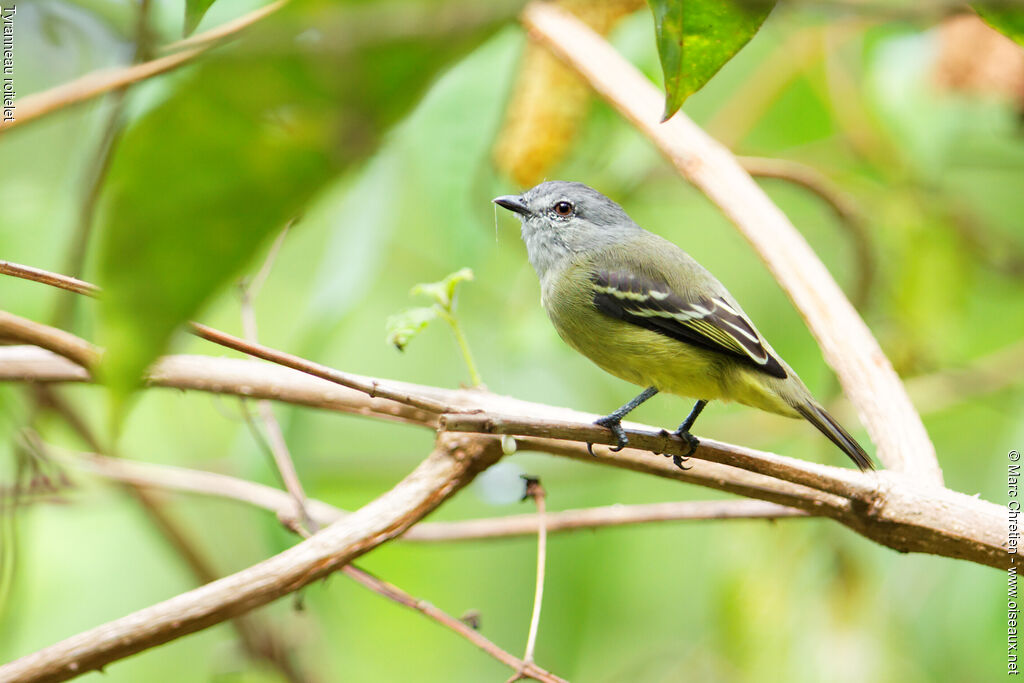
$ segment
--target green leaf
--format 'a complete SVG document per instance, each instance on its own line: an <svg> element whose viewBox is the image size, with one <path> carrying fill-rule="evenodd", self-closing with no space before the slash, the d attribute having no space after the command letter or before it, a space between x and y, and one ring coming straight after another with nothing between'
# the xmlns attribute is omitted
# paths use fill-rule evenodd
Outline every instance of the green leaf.
<svg viewBox="0 0 1024 683"><path fill-rule="evenodd" d="M240 272L271 234L302 212L319 189L352 162L372 154L385 129L406 113L439 67L468 50L514 11L504 7L418 36L396 30L386 20L392 8L362 3L296 2L250 30L245 39L206 58L189 77L178 79L166 100L150 109L126 132L113 159L103 202L103 230L98 257L98 280L105 292L101 307L102 339L107 350L99 371L114 400L115 425L145 368L166 349L173 333ZM456 4L425 1L402 4L424 19L455 9Z"/></svg>
<svg viewBox="0 0 1024 683"><path fill-rule="evenodd" d="M387 343L394 345L399 351L403 351L410 341L427 327L429 323L438 317L439 311L435 306L410 309L391 316L386 320Z"/></svg>
<svg viewBox="0 0 1024 683"><path fill-rule="evenodd" d="M198 26L206 12L215 0L185 0L184 36L189 36Z"/></svg>
<svg viewBox="0 0 1024 683"><path fill-rule="evenodd" d="M101 307L107 349L100 373L118 399L133 390L143 370L165 347L174 329L197 312L211 294L231 279L268 238L296 215L315 191L330 175L335 163L322 151L329 148L331 136L320 114L330 101L310 96L289 63L248 64L243 78L235 61L206 64L180 91L152 110L127 132L112 165L105 197L105 229L101 239L98 277L104 291Z"/></svg>
<svg viewBox="0 0 1024 683"><path fill-rule="evenodd" d="M434 299L437 304L447 311L451 310L456 289L460 282L471 281L475 278L472 270L468 268L462 268L439 281L431 283L421 283L414 286L411 290L411 295L425 295Z"/></svg>
<svg viewBox="0 0 1024 683"><path fill-rule="evenodd" d="M1024 8L1011 6L1009 2L997 3L988 2L984 3L972 3L973 8L985 22L1019 44L1024 45Z"/></svg>
<svg viewBox="0 0 1024 683"><path fill-rule="evenodd" d="M690 95L698 90L753 37L775 4L775 0L649 0L655 20L656 41L663 70L666 94L666 103L663 121L670 118Z"/></svg>

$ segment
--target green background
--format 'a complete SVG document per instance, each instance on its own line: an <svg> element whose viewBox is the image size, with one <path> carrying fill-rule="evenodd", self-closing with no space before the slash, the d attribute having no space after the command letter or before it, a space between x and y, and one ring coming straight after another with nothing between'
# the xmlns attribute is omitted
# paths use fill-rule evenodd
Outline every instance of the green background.
<svg viewBox="0 0 1024 683"><path fill-rule="evenodd" d="M552 536L537 659L547 669L577 681L991 681L1005 673L1005 573L940 557L897 554L827 520L677 522ZM1024 338L1024 281L1009 264L1024 251L1024 145L1018 111L996 97L939 92L927 74L938 44L931 17L900 21L865 14L848 37L797 66L776 99L759 105L753 91L800 31L823 36L839 20L827 11L787 9L775 12L755 39L683 108L740 153L800 160L819 168L853 198L865 216L877 264L876 285L862 313L901 374L912 376L957 367ZM509 23L444 71L367 162L352 166L320 190L287 240L255 306L262 342L355 373L456 388L468 378L449 331L436 322L399 353L384 343L387 316L417 304L408 289L468 265L477 279L461 286L457 311L490 391L605 414L635 394L635 388L602 373L559 341L539 305L539 288L512 218L496 214L489 199L519 189L493 171L491 152L524 43L523 31ZM0 610L0 661L6 661L191 588L194 581L184 564L123 491L73 472L75 488L4 517L4 562L15 569ZM747 244L705 198L686 184L642 137L603 103L594 102L572 150L551 177L583 181L619 201L637 222L681 245L721 278L778 350L822 400L836 397L836 383L800 317ZM261 610L288 640L300 667L319 680L505 680L508 670L451 633L337 575L302 591ZM0 256L55 271L63 268L86 173L109 103L94 102L0 136ZM453 614L478 609L484 635L515 654L525 645L534 587L534 538L427 546L393 542L360 560L360 566ZM430 452L433 434L421 428L281 405L275 408L309 495L352 510L385 491ZM125 422L120 451L131 459L215 470L276 485L276 479L233 398L158 389L143 391ZM541 476L551 509L722 497L715 492L609 468L520 452L445 505L432 519L460 519L531 511L517 496L519 472ZM131 6L115 0L21 4L18 8L17 88L22 95L130 57L123 31ZM1018 386L923 416L950 488L1004 504L1007 450L1022 446L1024 394ZM220 625L111 665L98 681L273 681L276 674L243 658L229 625ZM226 502L174 496L169 508L226 575L295 543L271 515ZM697 434L845 467L843 456L805 424L716 403L702 417ZM821 200L779 180L762 182L848 292L856 270L849 238ZM20 385L0 385L0 477L14 477L13 435L30 420L31 403ZM632 15L611 36L618 48L656 81L661 79L649 13ZM0 280L0 308L47 322L58 293L40 284ZM241 333L237 289L227 285L197 318L214 327ZM77 386L60 389L101 431L107 422L101 388ZM637 410L637 421L675 426L690 405L665 395ZM132 91L127 106L133 117L175 89L178 73ZM180 31L184 3L166 2L154 6L154 27L169 40ZM93 340L100 333L95 302L78 303L73 330ZM52 443L81 447L59 420L44 417L34 425ZM251 8L248 3L220 0L201 25L211 27ZM183 335L172 343L174 352L226 355L225 350ZM729 130L729 111L751 116L750 130ZM852 89L836 97L836 68L851 75ZM973 247L964 224L996 247ZM83 275L94 278L97 255L92 249Z"/></svg>

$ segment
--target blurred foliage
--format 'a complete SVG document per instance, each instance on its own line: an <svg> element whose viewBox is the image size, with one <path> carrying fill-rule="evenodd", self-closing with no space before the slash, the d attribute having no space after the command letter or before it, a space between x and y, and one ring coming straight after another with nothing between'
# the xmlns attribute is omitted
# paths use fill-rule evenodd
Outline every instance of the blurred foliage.
<svg viewBox="0 0 1024 683"><path fill-rule="evenodd" d="M512 24L487 38L487 28L516 7L466 2L462 13L427 3L302 4L193 66L129 91L126 133L116 148L97 239L90 243L83 277L116 288L135 283L159 306L232 332L241 329L234 277L257 268L269 234L300 213L255 304L262 342L353 372L454 388L465 373L463 360L448 334L423 333L408 353L398 354L380 335L389 316L409 306L409 287L470 266L477 280L459 293L459 318L491 391L604 414L631 396L634 388L601 372L561 343L538 305L539 288L512 218L497 215L489 199L517 188L493 168L492 149L523 69L524 37ZM907 376L958 367L1024 338L1024 212L1021 101L1003 90L938 75L987 54L976 35L958 52L933 17L782 4L753 39L683 107L701 126L721 132L737 153L793 159L820 169L864 211L880 284L862 313L895 365ZM578 681L976 681L1005 675L1005 574L952 559L893 553L825 519L665 524L551 536L537 659L558 674ZM2 581L10 582L0 619L0 662L194 587L194 576L132 500L113 487L72 471L69 485L40 492L14 514L0 515ZM545 174L589 183L619 201L640 224L682 245L723 280L771 341L823 401L835 395L835 385L800 317L735 229L610 108L595 99L568 128L574 139ZM505 680L507 669L436 625L337 576L304 590L302 611L289 598L260 610L286 640L297 665L317 680ZM61 270L109 104L97 101L1 136L0 194L0 253L12 261ZM455 615L478 608L483 634L515 653L525 644L534 585L535 538L433 546L391 543L360 560L366 569ZM431 448L433 433L405 425L282 405L275 407L308 494L351 510L373 499L414 467ZM119 444L124 457L219 471L277 486L277 479L232 398L155 389L140 392ZM127 59L134 4L123 0L49 0L18 6L18 93L26 94ZM518 513L523 471L542 477L551 509L719 497L714 491L520 451L499 464L434 515L452 520ZM1024 439L1024 394L1019 383L924 417L951 488L1003 502L1007 451ZM243 657L231 627L224 624L117 663L86 681L279 681L274 672ZM166 507L222 573L237 571L296 542L272 516L225 501L169 496ZM711 405L702 419L700 435L835 464L840 455L806 425L735 406ZM15 457L17 432L29 424L49 443L85 448L60 417L39 410L23 385L0 385L0 485L38 480L39 468ZM817 197L781 180L765 180L764 188L800 229L844 287L856 279L844 228ZM637 11L609 33L617 48L653 80L661 73L650 12ZM0 308L47 322L59 293L32 282L0 280ZM100 388L59 386L62 395L94 428L108 419ZM184 2L154 4L152 30L161 43L181 37ZM82 301L71 329L97 342L112 332L97 303ZM661 396L638 409L638 421L676 425L689 405ZM218 0L202 22L213 27L253 8L245 0ZM175 337L152 350L220 355L226 351L190 337ZM273 166L298 150L303 184ZM254 120L247 113L283 101L288 113ZM176 299L187 279L203 280L207 292ZM179 232L160 261L158 229ZM115 267L113 242L132 242L140 241ZM119 284L102 278L105 268L121 268Z"/></svg>
<svg viewBox="0 0 1024 683"><path fill-rule="evenodd" d="M190 35L197 28L203 17L215 0L185 0L185 12L184 29L183 34L186 36Z"/></svg>
<svg viewBox="0 0 1024 683"><path fill-rule="evenodd" d="M380 30L353 37L354 46L331 41L329 54L303 48L298 39L324 18L326 7L297 3L285 10L289 36L265 27L249 40L280 47L266 52L245 50L229 51L206 60L169 97L139 118L125 135L110 169L106 192L106 228L100 249L99 282L106 292L102 302L105 355L101 374L113 393L115 420L122 415L122 404L148 364L165 349L169 336L252 257L267 237L297 215L329 177L372 150L383 129L410 106L433 71L467 45L465 34L478 35L482 27L478 23L412 39L388 23ZM347 12L372 31L365 7ZM147 190L163 188L156 196Z"/></svg>
<svg viewBox="0 0 1024 683"><path fill-rule="evenodd" d="M654 16L656 39L664 76L666 102L663 118L667 120L675 113L689 96L698 90L753 37L775 5L775 0L649 0Z"/></svg>

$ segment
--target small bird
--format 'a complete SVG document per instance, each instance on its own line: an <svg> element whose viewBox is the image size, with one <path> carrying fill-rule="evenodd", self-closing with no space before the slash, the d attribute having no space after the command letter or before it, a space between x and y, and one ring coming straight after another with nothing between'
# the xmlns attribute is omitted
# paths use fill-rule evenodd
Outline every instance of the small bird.
<svg viewBox="0 0 1024 683"><path fill-rule="evenodd" d="M816 401L794 371L777 355L723 285L680 247L638 226L617 203L582 183L551 180L520 194L496 197L492 202L517 214L530 261L541 282L541 302L562 340L607 372L646 389L617 410L595 421L609 429L617 439L616 452L629 444L620 420L659 391L697 399L693 409L674 433L688 443L691 456L700 442L689 432L709 400L735 401L766 411L809 421L855 462L861 470L873 469L872 461L855 439ZM682 468L682 457L676 456L675 463Z"/></svg>

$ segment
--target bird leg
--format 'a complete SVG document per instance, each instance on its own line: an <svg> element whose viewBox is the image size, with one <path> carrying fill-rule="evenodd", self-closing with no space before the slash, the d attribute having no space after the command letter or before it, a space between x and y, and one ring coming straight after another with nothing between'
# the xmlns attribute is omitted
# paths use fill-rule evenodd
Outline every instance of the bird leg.
<svg viewBox="0 0 1024 683"><path fill-rule="evenodd" d="M674 435L686 441L690 448L686 454L673 456L673 461L676 466L685 469L682 465L682 461L694 453L699 445L699 440L689 432L697 418L701 413L707 404L708 400L698 400L693 407L689 414L674 433Z"/></svg>
<svg viewBox="0 0 1024 683"><path fill-rule="evenodd" d="M606 427L611 430L617 441L617 446L609 449L613 452L621 451L628 443L628 439L621 425L622 418L659 392L654 386L647 388L640 394L612 413L596 420L595 424ZM589 452L593 457L593 444L588 441L587 446Z"/></svg>

